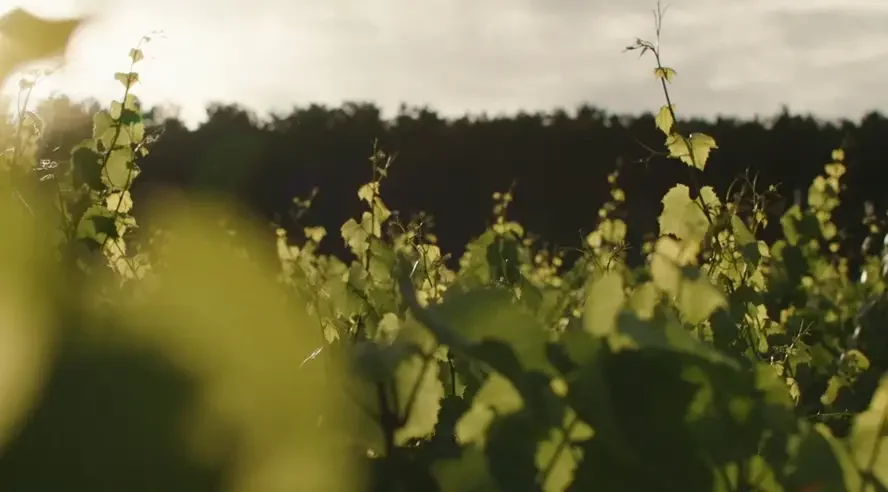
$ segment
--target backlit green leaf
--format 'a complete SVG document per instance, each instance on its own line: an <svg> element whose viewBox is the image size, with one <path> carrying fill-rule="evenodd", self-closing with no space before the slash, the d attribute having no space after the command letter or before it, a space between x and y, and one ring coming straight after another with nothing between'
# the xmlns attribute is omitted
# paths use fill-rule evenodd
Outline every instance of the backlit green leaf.
<svg viewBox="0 0 888 492"><path fill-rule="evenodd" d="M678 158L689 166L694 167L702 171L706 166L711 150L718 148L717 144L713 138L707 135L699 133L695 133L686 138L677 133L673 133L666 138L666 145L670 153L670 157Z"/></svg>
<svg viewBox="0 0 888 492"><path fill-rule="evenodd" d="M584 326L586 331L594 335L603 337L611 334L616 328L617 316L624 304L623 279L619 273L611 272L596 280L589 289L584 316Z"/></svg>
<svg viewBox="0 0 888 492"><path fill-rule="evenodd" d="M705 211L704 206L709 208L708 213L710 217L716 216L721 205L717 195L711 187L703 187L698 199L691 199L689 187L679 184L670 189L662 199L663 210L658 220L661 235L669 234L692 243L698 241L704 237L709 227L709 220Z"/></svg>
<svg viewBox="0 0 888 492"><path fill-rule="evenodd" d="M665 80L667 82L671 82L675 76L677 72L673 69L668 67L659 67L654 70L655 76L659 79Z"/></svg>
<svg viewBox="0 0 888 492"><path fill-rule="evenodd" d="M672 111L669 105L664 105L659 110L655 118L656 125L664 134L668 136L671 134L671 130L674 123L673 112L676 106L672 104Z"/></svg>

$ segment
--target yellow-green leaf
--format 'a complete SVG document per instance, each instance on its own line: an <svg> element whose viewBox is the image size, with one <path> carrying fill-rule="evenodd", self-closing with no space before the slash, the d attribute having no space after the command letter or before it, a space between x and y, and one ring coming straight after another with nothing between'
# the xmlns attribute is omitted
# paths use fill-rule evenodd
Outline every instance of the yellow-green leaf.
<svg viewBox="0 0 888 492"><path fill-rule="evenodd" d="M667 67L659 67L654 70L655 75L658 79L662 79L667 82L671 82L676 75L676 71L674 69Z"/></svg>
<svg viewBox="0 0 888 492"><path fill-rule="evenodd" d="M115 74L115 79L119 81L123 84L125 88L130 89L137 81L138 83L139 78L137 73L125 73L119 72Z"/></svg>
<svg viewBox="0 0 888 492"><path fill-rule="evenodd" d="M589 333L599 336L608 336L617 329L617 316L622 308L624 302L623 281L621 274L617 273L609 273L594 282L589 290L585 307L584 326Z"/></svg>
<svg viewBox="0 0 888 492"><path fill-rule="evenodd" d="M849 442L852 456L859 469L872 474L884 486L888 486L888 437L888 391L888 376L884 376L881 381L872 398L867 410L855 416L849 438Z"/></svg>
<svg viewBox="0 0 888 492"><path fill-rule="evenodd" d="M669 136L674 123L673 112L675 109L675 105L673 104L671 110L669 105L662 106L656 116L655 121L656 125L665 135Z"/></svg>
<svg viewBox="0 0 888 492"><path fill-rule="evenodd" d="M700 133L695 133L686 138L677 133L673 133L666 139L666 145L670 153L670 157L678 158L689 166L704 170L711 150L718 148L714 139L710 136Z"/></svg>
<svg viewBox="0 0 888 492"><path fill-rule="evenodd" d="M135 169L133 165L134 156L131 148L127 147L120 147L111 151L106 163L103 176L106 185L113 189L123 189L128 187L135 176Z"/></svg>
<svg viewBox="0 0 888 492"><path fill-rule="evenodd" d="M133 206L133 200L128 190L123 190L125 191L112 193L107 196L105 201L107 209L121 213L127 213L131 211Z"/></svg>
<svg viewBox="0 0 888 492"><path fill-rule="evenodd" d="M658 220L661 235L670 234L693 243L702 239L705 235L709 227L709 222L700 200L691 200L689 187L682 185L676 185L663 197L662 201L664 208ZM710 187L705 187L701 189L700 197L707 207L710 207L709 216L716 216L720 207L720 201L714 190Z"/></svg>
<svg viewBox="0 0 888 492"><path fill-rule="evenodd" d="M20 66L42 59L59 56L64 53L75 30L83 24L83 19L48 20L38 17L23 9L17 8L0 18L0 36L3 40L3 46L0 50L0 86L8 76Z"/></svg>
<svg viewBox="0 0 888 492"><path fill-rule="evenodd" d="M141 49L133 48L132 50L131 48L129 55L134 64L144 59L144 55Z"/></svg>
<svg viewBox="0 0 888 492"><path fill-rule="evenodd" d="M698 272L680 267L685 263L682 257L683 251L680 243L670 238L662 238L658 241L651 263L651 275L656 286L670 296L684 319L692 324L697 324L705 320L717 309L726 305L726 301L721 291L712 284L708 278Z"/></svg>

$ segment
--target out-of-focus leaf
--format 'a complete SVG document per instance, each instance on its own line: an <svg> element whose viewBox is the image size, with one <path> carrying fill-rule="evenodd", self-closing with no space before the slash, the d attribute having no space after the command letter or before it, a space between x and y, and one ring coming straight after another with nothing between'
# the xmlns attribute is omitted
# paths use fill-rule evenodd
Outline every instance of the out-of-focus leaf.
<svg viewBox="0 0 888 492"><path fill-rule="evenodd" d="M287 491L292 490L355 490L357 475L351 467L348 436L355 416L343 414L342 375L332 359L302 366L300 354L309 354L323 343L322 335L298 303L290 303L269 272L265 271L240 250L234 248L223 229L213 226L220 215L216 204L169 203L155 213L172 235L166 253L166 267L155 280L158 288L127 313L132 333L139 339L153 344L196 379L201 389L190 431L197 450L205 456L218 456L235 451L238 458L235 490ZM225 446L231 443L219 436L228 436L237 445L232 450ZM236 230L251 230L246 224L237 224ZM261 237L257 230L247 237ZM258 247L247 247L247 251L259 251Z"/></svg>
<svg viewBox="0 0 888 492"><path fill-rule="evenodd" d="M4 84L7 77L15 70L23 65L47 58L63 55L75 31L84 24L85 19L48 20L34 15L24 9L18 8L0 18L0 67L0 85Z"/></svg>
<svg viewBox="0 0 888 492"><path fill-rule="evenodd" d="M54 331L50 308L58 292L53 289L59 284L49 268L49 250L44 247L49 244L29 216L27 210L15 202L3 201L0 211L0 230L5 231L0 246L0 332L0 393L2 400L0 407L0 446L5 444L18 433L16 427L38 396L50 361Z"/></svg>

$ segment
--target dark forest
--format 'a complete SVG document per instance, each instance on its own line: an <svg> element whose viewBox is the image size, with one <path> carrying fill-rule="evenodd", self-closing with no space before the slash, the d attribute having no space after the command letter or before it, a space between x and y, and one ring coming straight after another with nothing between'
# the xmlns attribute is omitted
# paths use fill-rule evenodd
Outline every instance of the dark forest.
<svg viewBox="0 0 888 492"><path fill-rule="evenodd" d="M607 175L620 167L619 186L625 191L630 259L633 245L655 232L661 197L674 183L689 182L689 172L702 174L695 179L714 188L722 199L745 185L769 196L771 220L762 237L771 239L780 227L777 219L796 199L804 202L810 182L828 160L832 149L842 147L847 153L846 191L836 219L846 230L842 248L853 257L864 231L861 221L867 200L882 211L885 199L881 188L886 179L881 148L888 130L888 119L874 111L858 121L823 121L809 115L792 114L785 108L773 117L750 120L721 117L714 121L698 119L680 122L686 130L712 135L719 144L702 173L664 155L662 135L655 126L653 114L616 115L589 105L543 113L523 113L506 117L467 116L457 119L442 118L432 108L402 106L395 119L382 119L379 108L369 103L347 103L340 107L298 106L289 114L261 118L237 105L216 104L207 109L208 119L192 132L175 118L158 118L159 108L145 112L157 138L150 154L140 161L142 173L132 189L136 202L150 198L152 191L161 188L210 192L238 200L272 224L291 230L292 226L321 225L333 232L362 207L355 190L370 178L373 145L396 156L381 191L390 207L406 219L422 211L432 216L442 249L457 258L467 241L483 232L491 219L492 193L513 187L515 198L509 214L551 247L576 247L597 224L597 210L608 197ZM89 136L96 104L76 103L62 97L43 102L35 111L45 119L44 157L64 161L74 144ZM301 224L293 224L293 198L308 198L316 188L317 193ZM331 234L322 245L327 252L344 255L344 245Z"/></svg>

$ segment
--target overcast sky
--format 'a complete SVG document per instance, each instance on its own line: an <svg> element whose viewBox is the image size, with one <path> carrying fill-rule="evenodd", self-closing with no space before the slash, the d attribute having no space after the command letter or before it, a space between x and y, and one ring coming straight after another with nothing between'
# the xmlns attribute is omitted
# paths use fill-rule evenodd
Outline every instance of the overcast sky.
<svg viewBox="0 0 888 492"><path fill-rule="evenodd" d="M43 91L58 90L77 96L95 96L105 100L120 91L112 73L126 68L128 49L149 31L163 31L163 36L146 45L138 94L149 104L167 101L180 105L188 122L202 118L208 101L238 102L259 112L319 102L336 105L345 100L373 101L390 112L401 103L428 105L446 114L573 108L584 101L614 112L656 111L663 99L652 73L653 58L621 51L638 37L654 40L653 0L27 0L19 2L0 0L0 7L26 6L36 13L66 15L88 12L99 17L79 33L69 53L69 66L44 84ZM664 63L677 71L672 93L680 114L773 115L785 103L794 111L857 119L871 109L888 109L888 0L663 0L668 7L661 40Z"/></svg>

